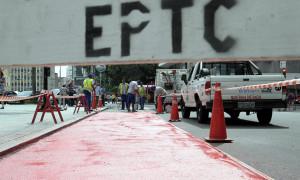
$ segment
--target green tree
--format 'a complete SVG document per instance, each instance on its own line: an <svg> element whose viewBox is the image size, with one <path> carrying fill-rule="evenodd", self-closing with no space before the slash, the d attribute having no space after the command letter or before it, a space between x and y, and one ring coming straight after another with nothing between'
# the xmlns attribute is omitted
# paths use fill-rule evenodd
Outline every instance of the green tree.
<svg viewBox="0 0 300 180"><path fill-rule="evenodd" d="M110 90L114 92L115 92L119 84L122 80L124 77L127 82L128 82L132 80L140 80L145 84L150 83L150 82L155 80L155 75L157 67L157 65L155 64L141 64L143 65L138 64L135 64L131 65L113 65L107 66L107 71L104 73L107 80L107 82L103 84Z"/></svg>

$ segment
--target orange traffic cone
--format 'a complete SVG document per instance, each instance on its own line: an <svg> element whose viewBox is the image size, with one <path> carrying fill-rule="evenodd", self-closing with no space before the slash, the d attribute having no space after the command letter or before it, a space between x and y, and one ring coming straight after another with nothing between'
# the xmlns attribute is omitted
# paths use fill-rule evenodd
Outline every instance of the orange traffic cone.
<svg viewBox="0 0 300 180"><path fill-rule="evenodd" d="M172 108L170 118L170 120L168 121L173 122L178 122L181 120L179 119L178 106L177 98L174 94L172 98Z"/></svg>
<svg viewBox="0 0 300 180"><path fill-rule="evenodd" d="M98 103L98 107L101 108L103 107L102 99L99 97Z"/></svg>
<svg viewBox="0 0 300 180"><path fill-rule="evenodd" d="M157 98L157 112L155 113L159 114L162 114L163 113L162 102L162 98L163 97L159 96Z"/></svg>
<svg viewBox="0 0 300 180"><path fill-rule="evenodd" d="M209 138L205 138L206 141L209 142L215 143L222 142L232 142L232 140L228 139L227 140L226 126L224 116L224 111L221 92L220 85L220 83L216 83L215 88L215 92L213 104L212 114L210 127L210 131Z"/></svg>
<svg viewBox="0 0 300 180"><path fill-rule="evenodd" d="M97 107L96 96L95 92L93 95L92 104L92 109L96 109Z"/></svg>

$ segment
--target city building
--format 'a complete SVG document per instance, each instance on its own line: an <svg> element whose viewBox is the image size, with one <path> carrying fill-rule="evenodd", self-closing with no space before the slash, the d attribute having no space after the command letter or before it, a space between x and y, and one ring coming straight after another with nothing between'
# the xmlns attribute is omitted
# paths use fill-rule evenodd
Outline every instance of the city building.
<svg viewBox="0 0 300 180"><path fill-rule="evenodd" d="M32 90L32 67L9 67L11 68L6 68L5 71L7 90L18 91L28 91ZM36 72L35 74L36 79L35 83L36 87L36 91L40 91L45 88L50 89L55 88L57 80L57 75L55 78L55 75L54 68L35 67Z"/></svg>
<svg viewBox="0 0 300 180"><path fill-rule="evenodd" d="M66 72L66 78L69 79L70 79L74 80L74 84L77 86L81 86L86 75L86 69L82 66L68 66Z"/></svg>

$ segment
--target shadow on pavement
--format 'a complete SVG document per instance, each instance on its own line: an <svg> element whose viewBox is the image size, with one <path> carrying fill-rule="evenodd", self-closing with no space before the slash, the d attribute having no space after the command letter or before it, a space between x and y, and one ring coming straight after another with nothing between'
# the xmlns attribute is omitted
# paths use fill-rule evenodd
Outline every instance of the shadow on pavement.
<svg viewBox="0 0 300 180"><path fill-rule="evenodd" d="M32 116L34 112L1 112L1 115L11 115L12 116L26 114L32 114Z"/></svg>
<svg viewBox="0 0 300 180"><path fill-rule="evenodd" d="M273 124L265 125L261 125L257 122L247 120L243 119L233 120L230 118L225 118L226 123L226 127L230 129L287 129L290 127L281 126ZM182 119L182 121L198 127L205 129L209 129L210 127L210 122L204 123L198 123L198 122L196 118L192 118L188 119Z"/></svg>

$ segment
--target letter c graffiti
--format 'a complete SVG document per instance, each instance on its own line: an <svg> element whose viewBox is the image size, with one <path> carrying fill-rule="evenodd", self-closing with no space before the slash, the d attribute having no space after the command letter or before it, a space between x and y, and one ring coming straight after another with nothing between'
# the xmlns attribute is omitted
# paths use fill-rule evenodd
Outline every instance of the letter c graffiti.
<svg viewBox="0 0 300 180"><path fill-rule="evenodd" d="M235 5L236 4L236 0L213 0L204 6L204 38L212 47L216 52L226 52L234 46L235 42L235 41L232 37L228 36L226 37L224 41L219 40L215 35L215 14L218 9L221 5L229 9Z"/></svg>

